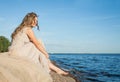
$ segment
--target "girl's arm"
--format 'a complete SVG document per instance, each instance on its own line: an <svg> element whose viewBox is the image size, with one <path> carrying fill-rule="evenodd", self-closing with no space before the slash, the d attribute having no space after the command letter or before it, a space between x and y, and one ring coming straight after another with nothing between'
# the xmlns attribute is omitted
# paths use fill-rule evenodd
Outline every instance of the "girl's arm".
<svg viewBox="0 0 120 82"><path fill-rule="evenodd" d="M33 30L29 28L29 30L28 28L26 32L31 42L35 45L38 50L40 50L40 52L41 52L47 57L45 58L49 58L49 56L47 52L43 46L42 43L37 40L35 36L33 31L31 31Z"/></svg>

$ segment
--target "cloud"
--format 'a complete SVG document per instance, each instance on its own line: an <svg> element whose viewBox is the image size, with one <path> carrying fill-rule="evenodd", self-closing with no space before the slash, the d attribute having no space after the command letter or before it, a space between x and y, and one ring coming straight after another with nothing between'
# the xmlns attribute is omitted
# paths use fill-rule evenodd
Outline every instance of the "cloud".
<svg viewBox="0 0 120 82"><path fill-rule="evenodd" d="M102 20L110 20L115 18L119 18L120 16L100 16L93 19Z"/></svg>
<svg viewBox="0 0 120 82"><path fill-rule="evenodd" d="M102 20L110 20L118 18L120 18L120 16L88 16L90 17L84 16L86 17L82 17L81 20L87 21L86 20L88 21L93 20L91 21Z"/></svg>

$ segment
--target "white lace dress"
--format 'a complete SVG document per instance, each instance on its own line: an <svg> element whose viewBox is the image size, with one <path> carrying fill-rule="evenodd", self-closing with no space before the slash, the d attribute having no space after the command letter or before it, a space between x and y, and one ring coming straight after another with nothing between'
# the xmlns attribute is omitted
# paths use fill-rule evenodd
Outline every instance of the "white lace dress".
<svg viewBox="0 0 120 82"><path fill-rule="evenodd" d="M25 57L29 59L34 62L34 63L39 65L44 68L47 73L51 72L50 71L48 65L49 60L45 57L45 55L40 52L32 42L31 43L26 33L27 28L25 28L21 30L15 37L12 42L11 46L9 48L10 55L19 55L17 56Z"/></svg>

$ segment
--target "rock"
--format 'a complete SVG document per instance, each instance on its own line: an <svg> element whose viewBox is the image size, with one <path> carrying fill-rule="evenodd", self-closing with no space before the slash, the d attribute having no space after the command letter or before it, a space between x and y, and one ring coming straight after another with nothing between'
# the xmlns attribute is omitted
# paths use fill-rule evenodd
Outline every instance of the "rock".
<svg viewBox="0 0 120 82"><path fill-rule="evenodd" d="M37 65L25 58L23 58L15 56L10 56L6 54L8 53L3 53L5 54L1 54L0 57L0 82L52 82L52 79L49 74L48 74L43 70L45 69L41 69L40 66Z"/></svg>
<svg viewBox="0 0 120 82"><path fill-rule="evenodd" d="M52 71L51 73L50 73L53 79L53 82L76 82L74 79L69 76L66 76L60 75Z"/></svg>
<svg viewBox="0 0 120 82"><path fill-rule="evenodd" d="M69 76L64 76L56 74L58 73L52 72L50 73L52 77L51 79L48 73L47 75L44 71L44 68L43 70L37 65L25 58L22 58L14 56L9 56L8 54L10 53L6 52L4 53L0 53L0 82L52 82L53 79L53 82L75 82L75 78L74 80L73 78Z"/></svg>

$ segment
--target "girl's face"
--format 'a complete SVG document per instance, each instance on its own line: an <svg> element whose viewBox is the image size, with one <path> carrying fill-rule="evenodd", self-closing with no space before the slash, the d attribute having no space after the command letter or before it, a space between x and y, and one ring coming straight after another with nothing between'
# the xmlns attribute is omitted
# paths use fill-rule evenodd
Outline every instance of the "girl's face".
<svg viewBox="0 0 120 82"><path fill-rule="evenodd" d="M38 18L36 16L32 23L32 27L35 27L36 26L38 22Z"/></svg>

